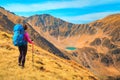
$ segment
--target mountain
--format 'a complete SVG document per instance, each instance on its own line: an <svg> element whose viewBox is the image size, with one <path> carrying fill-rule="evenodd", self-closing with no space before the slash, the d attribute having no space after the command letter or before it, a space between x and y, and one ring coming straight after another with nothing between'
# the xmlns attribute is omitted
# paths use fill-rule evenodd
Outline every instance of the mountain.
<svg viewBox="0 0 120 80"><path fill-rule="evenodd" d="M72 52L72 54L76 60L78 62L89 68L90 70L95 72L95 73L100 75L103 76L116 76L120 75L120 68L119 70L120 64L120 59L119 61L120 57L120 14L114 14L116 15L111 15L104 18L95 22L88 24L90 26L96 29L98 31L93 35L88 36L88 34L84 36L86 36L84 41L87 41L83 44L85 44L84 47L78 46L79 48L75 51ZM78 40L81 41L81 38ZM84 38L83 36L82 38Z"/></svg>
<svg viewBox="0 0 120 80"><path fill-rule="evenodd" d="M65 51L70 58L81 64L100 77L100 78L105 77L111 78L112 77L119 76L120 74L120 69L119 71L120 63L120 40L120 14L116 14L108 16L100 20L87 24L74 24L66 22L58 18L54 18L54 17L48 14L45 14L41 15L37 15L31 16L27 18L26 19L27 22L32 25L32 26L38 33L49 41L53 44L58 48L63 51ZM68 47L73 47L77 49L73 51L67 50L66 52L66 48ZM98 66L95 65L100 65Z"/></svg>
<svg viewBox="0 0 120 80"><path fill-rule="evenodd" d="M11 19L14 24L22 22L24 19L24 17L17 16L17 15L12 12L9 11L4 9L3 7L0 7L0 13L4 14L6 16L10 16L8 18L10 21Z"/></svg>
<svg viewBox="0 0 120 80"><path fill-rule="evenodd" d="M79 25L66 22L58 18L54 18L54 17L48 14L44 14L42 15L37 15L31 16L27 18L26 19L27 22L39 33L48 40L54 44L56 43L57 44L56 47L59 43L59 47L62 43L62 48L63 47L67 45L65 44L69 45L71 43L67 40L69 39L75 43L74 41L77 41L75 40L79 38L76 38L77 35L77 37L79 36L86 33L93 34L95 33L95 29L93 28L89 28L89 26L85 24L83 24ZM63 44L64 44L66 45L63 46ZM84 31L87 30L86 32Z"/></svg>
<svg viewBox="0 0 120 80"><path fill-rule="evenodd" d="M75 61L81 65L82 65L88 69L96 75L102 80L119 80L120 76L120 68L119 70L120 64L120 19L120 14L116 14L108 16L104 18L88 24L73 24L54 17L48 14L39 15L35 15L28 17L20 17L10 12L5 10L6 9L1 8L0 11L3 16L7 16L5 18L1 17L0 17L2 22L3 21L5 22L3 26L0 26L0 29L9 28L13 28L13 26L11 26L17 23L21 23L24 21L26 21L28 23L29 27L29 32L31 36L34 40L37 45L45 50L49 52L57 55L66 59L69 59ZM10 26L8 25L7 27L5 26L7 22L11 23L12 25ZM12 16L16 19L12 21L11 15ZM74 50L68 50L68 48L74 48ZM10 14L9 15L5 13L3 12L7 12ZM11 29L10 32L12 32ZM11 20L9 21L6 20Z"/></svg>
<svg viewBox="0 0 120 80"><path fill-rule="evenodd" d="M30 45L27 46L29 47L28 50L26 60L25 68L24 69L20 69L22 68L18 66L18 59L19 53L18 48L13 45L12 42L12 34L7 33L1 30L0 31L0 64L0 80L33 80L98 80L96 76L94 75L89 71L82 66L73 61L69 60L66 60L62 58L58 57L53 54L52 54L45 50L37 46L34 46L34 64L32 61L32 46Z"/></svg>

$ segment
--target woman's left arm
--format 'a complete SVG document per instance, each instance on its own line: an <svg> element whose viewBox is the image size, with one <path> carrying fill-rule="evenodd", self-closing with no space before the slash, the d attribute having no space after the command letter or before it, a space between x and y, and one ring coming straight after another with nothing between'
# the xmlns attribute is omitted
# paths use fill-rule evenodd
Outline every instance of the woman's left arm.
<svg viewBox="0 0 120 80"><path fill-rule="evenodd" d="M25 33L25 38L29 43L33 44L32 40L30 38L28 33L26 31Z"/></svg>

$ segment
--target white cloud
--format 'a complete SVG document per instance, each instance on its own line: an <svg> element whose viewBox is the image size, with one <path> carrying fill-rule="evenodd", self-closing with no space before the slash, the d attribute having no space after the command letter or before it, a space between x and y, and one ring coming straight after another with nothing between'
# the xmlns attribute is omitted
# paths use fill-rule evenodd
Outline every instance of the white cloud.
<svg viewBox="0 0 120 80"><path fill-rule="evenodd" d="M27 4L21 4L17 3L13 4L8 4L4 6L5 8L14 12L30 12L33 11L31 12L37 11L50 10L55 9L68 8L72 8L70 7L74 8L86 6L87 5L83 2L77 1L68 1L70 2L66 1L68 2L65 1L63 2L50 2L44 3L40 4L42 3L30 4L25 5Z"/></svg>
<svg viewBox="0 0 120 80"><path fill-rule="evenodd" d="M2 6L8 10L10 10L12 12L19 13L23 13L25 12L30 13L28 12L32 13L30 12L40 11L51 10L55 9L70 8L82 8L90 6L100 5L103 4L116 3L120 3L120 0L97 0L99 1L93 0L70 0L66 1L68 0L59 1L55 0L57 1L51 1L44 3L24 4L14 3L10 4L8 3ZM102 12L96 13L86 14L78 16L67 16L69 17L63 16L56 16L63 19L64 20L69 21L67 22L78 23L85 23L93 21L104 17L108 15L116 13L120 13L120 11L117 11L113 12ZM63 13L64 15L64 12Z"/></svg>
<svg viewBox="0 0 120 80"><path fill-rule="evenodd" d="M87 23L100 19L112 14L116 14L119 13L120 15L120 11L117 11L113 12L102 12L96 13L86 14L78 16L66 16L68 17L64 16L61 16L60 18L66 21L78 24L85 23Z"/></svg>
<svg viewBox="0 0 120 80"><path fill-rule="evenodd" d="M93 0L75 0L71 1L63 1L57 2L59 1L54 2L50 1L45 3L41 3L29 4L25 5L27 4L22 4L16 3L12 4L14 3L10 4L8 3L4 5L3 6L3 7L13 12L32 12L37 11L50 10L55 9L70 8L80 8L88 6L100 5L101 4L115 3L120 2L120 0L97 0L99 1Z"/></svg>

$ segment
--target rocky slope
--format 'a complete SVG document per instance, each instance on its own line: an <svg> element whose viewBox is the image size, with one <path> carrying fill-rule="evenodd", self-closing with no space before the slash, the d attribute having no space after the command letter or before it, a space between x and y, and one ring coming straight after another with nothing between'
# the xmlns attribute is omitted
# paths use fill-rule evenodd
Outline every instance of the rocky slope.
<svg viewBox="0 0 120 80"><path fill-rule="evenodd" d="M8 17L0 12L0 29L5 31L10 32L12 31L12 26L14 26L14 23L8 19ZM8 28L8 26L9 26L9 27Z"/></svg>
<svg viewBox="0 0 120 80"><path fill-rule="evenodd" d="M11 19L14 24L22 22L25 18L23 17L18 16L12 12L9 11L4 9L3 7L0 7L0 13L4 14L4 15L9 17L7 17L10 21Z"/></svg>
<svg viewBox="0 0 120 80"><path fill-rule="evenodd" d="M112 77L119 76L120 76L120 68L119 70L120 64L120 33L120 14L114 14L116 15L111 15L104 18L95 22L88 24L91 27L95 28L97 32L96 33L92 35L86 34L79 38L77 44L78 42L77 49L74 51L72 51L70 52L73 57L72 58L89 69L90 70L94 72L94 73L99 75L99 77L108 76L109 80L114 80ZM85 41L82 43L81 42L81 41ZM118 79L114 79L116 80L120 80ZM79 44L80 42L81 44Z"/></svg>

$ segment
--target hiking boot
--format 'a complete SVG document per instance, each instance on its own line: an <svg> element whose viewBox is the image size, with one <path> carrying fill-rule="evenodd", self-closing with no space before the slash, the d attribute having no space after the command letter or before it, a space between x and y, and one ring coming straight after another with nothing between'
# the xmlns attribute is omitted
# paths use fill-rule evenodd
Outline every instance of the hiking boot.
<svg viewBox="0 0 120 80"><path fill-rule="evenodd" d="M21 67L24 68L24 65L22 63Z"/></svg>
<svg viewBox="0 0 120 80"><path fill-rule="evenodd" d="M22 66L19 62L18 66Z"/></svg>
<svg viewBox="0 0 120 80"><path fill-rule="evenodd" d="M22 69L24 69L24 66L21 66Z"/></svg>

